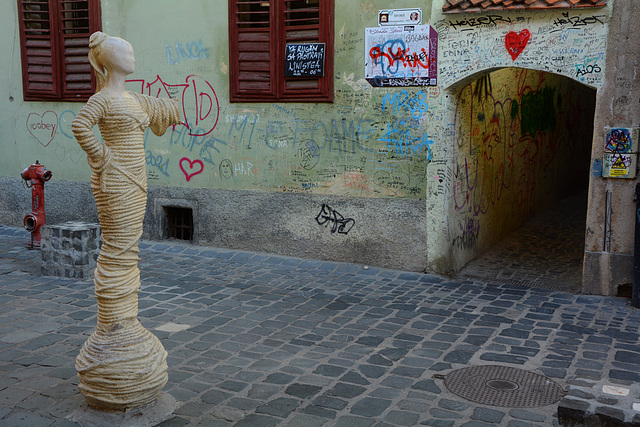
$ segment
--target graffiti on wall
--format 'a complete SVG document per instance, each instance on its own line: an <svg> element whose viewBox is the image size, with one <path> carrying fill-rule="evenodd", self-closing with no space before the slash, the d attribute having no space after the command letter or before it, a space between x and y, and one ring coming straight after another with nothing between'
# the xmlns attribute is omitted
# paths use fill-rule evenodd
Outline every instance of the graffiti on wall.
<svg viewBox="0 0 640 427"><path fill-rule="evenodd" d="M315 218L316 222L320 225L329 228L332 234L335 233L347 235L355 225L355 220L351 218L346 218L337 211L326 204L323 204L321 210Z"/></svg>
<svg viewBox="0 0 640 427"><path fill-rule="evenodd" d="M439 56L440 84L446 87L478 71L513 66L543 70L564 75L595 87L601 86L603 77L602 71L606 49L607 17L602 11L595 13L590 10L563 12L549 10L532 13L514 11L475 17L453 17L440 20L434 24L439 37Z"/></svg>
<svg viewBox="0 0 640 427"><path fill-rule="evenodd" d="M46 147L50 144L54 137L58 126L58 115L53 111L47 111L41 114L34 112L30 113L27 117L26 123L26 127L29 133L44 147Z"/></svg>
<svg viewBox="0 0 640 427"><path fill-rule="evenodd" d="M378 27L365 29L365 49L367 53L365 60L365 78L374 87L392 86L435 86L437 82L437 61L438 37L436 31L429 25L419 25L421 26L395 27Z"/></svg>
<svg viewBox="0 0 640 427"><path fill-rule="evenodd" d="M528 29L524 29L518 33L512 31L508 32L505 38L505 46L507 50L513 61L515 61L519 55L523 52L529 41L531 34Z"/></svg>
<svg viewBox="0 0 640 427"><path fill-rule="evenodd" d="M491 236L479 234L493 226L503 230L518 224L516 220L529 217L539 204L562 197L587 182L591 146L583 142L591 140L591 128L583 123L592 120L596 99L592 91L577 84L568 84L566 79L539 71L506 69L490 74L491 83L482 85L481 79L464 87L457 96L455 122L455 139L458 151L454 168L452 196L459 230L455 230L454 243L458 249L468 250Z"/></svg>
<svg viewBox="0 0 640 427"><path fill-rule="evenodd" d="M179 42L175 42L175 50L166 40L165 42L166 60L167 64L174 65L180 63L181 61L196 60L202 60L209 57L208 48L204 48L202 40L200 40L187 43L183 45Z"/></svg>
<svg viewBox="0 0 640 427"><path fill-rule="evenodd" d="M188 135L197 136L204 136L213 131L218 123L220 112L220 104L216 93L211 83L202 77L195 75L187 76L184 83L171 84L164 81L158 74L152 81L142 80L126 80L129 85L140 85L139 93L155 97L162 97L177 98L181 100L183 123L189 130Z"/></svg>

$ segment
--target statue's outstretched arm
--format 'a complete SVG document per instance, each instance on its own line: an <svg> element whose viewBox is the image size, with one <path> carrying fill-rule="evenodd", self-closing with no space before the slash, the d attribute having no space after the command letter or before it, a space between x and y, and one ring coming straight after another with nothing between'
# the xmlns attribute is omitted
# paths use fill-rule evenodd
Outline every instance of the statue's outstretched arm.
<svg viewBox="0 0 640 427"><path fill-rule="evenodd" d="M135 93L134 95L143 109L148 115L149 119L149 127L153 133L159 136L163 135L169 126L181 123L180 103L177 99L159 98L155 98L148 96Z"/></svg>

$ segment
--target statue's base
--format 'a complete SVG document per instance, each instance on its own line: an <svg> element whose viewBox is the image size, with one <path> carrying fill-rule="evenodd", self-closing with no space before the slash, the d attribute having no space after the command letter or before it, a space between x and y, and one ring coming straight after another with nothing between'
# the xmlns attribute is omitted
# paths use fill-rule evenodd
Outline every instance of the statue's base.
<svg viewBox="0 0 640 427"><path fill-rule="evenodd" d="M96 409L85 403L66 418L83 426L90 427L117 426L146 427L154 426L170 418L177 406L177 401L173 397L166 393L162 393L155 402L145 406L129 409L125 411L113 411Z"/></svg>

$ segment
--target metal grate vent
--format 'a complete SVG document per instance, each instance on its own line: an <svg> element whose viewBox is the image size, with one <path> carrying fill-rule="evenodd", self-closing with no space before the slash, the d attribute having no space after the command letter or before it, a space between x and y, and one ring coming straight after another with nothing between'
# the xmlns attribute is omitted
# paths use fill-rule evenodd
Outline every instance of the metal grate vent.
<svg viewBox="0 0 640 427"><path fill-rule="evenodd" d="M559 286L554 286L553 284L537 283L526 282L514 279L509 279L489 277L478 276L478 275L465 274L458 276L458 278L482 281L488 281L500 283L525 287L538 288L546 289L551 290L565 290Z"/></svg>
<svg viewBox="0 0 640 427"><path fill-rule="evenodd" d="M191 208L173 207L164 207L166 215L166 220L167 228L166 232L167 238L173 238L181 240L186 240L190 241L193 240L193 214Z"/></svg>
<svg viewBox="0 0 640 427"><path fill-rule="evenodd" d="M488 365L459 369L451 372L444 377L445 386L450 391L458 396L470 401L482 404L502 407L521 408L546 406L557 402L563 398L566 393L557 383L545 376L525 370L504 366Z"/></svg>

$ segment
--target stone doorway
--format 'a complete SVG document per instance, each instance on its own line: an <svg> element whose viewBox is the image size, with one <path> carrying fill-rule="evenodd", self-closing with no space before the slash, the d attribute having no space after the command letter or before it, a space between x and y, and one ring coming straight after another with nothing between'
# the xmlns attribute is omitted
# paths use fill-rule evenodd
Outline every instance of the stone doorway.
<svg viewBox="0 0 640 427"><path fill-rule="evenodd" d="M454 257L459 268L458 275L552 289L573 293L581 293L588 183L591 166L596 91L569 78L540 71L517 69L502 69L481 76L458 91L455 123L456 141L453 220Z"/></svg>

